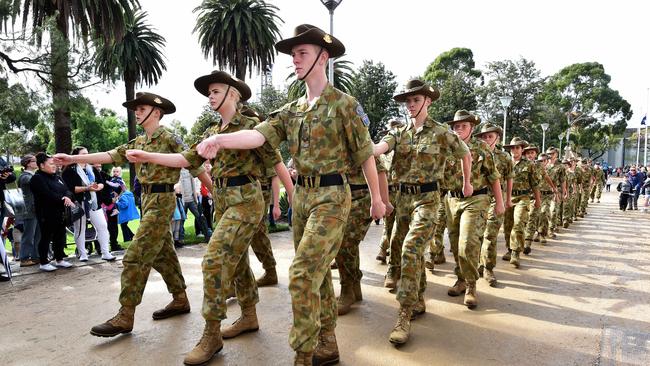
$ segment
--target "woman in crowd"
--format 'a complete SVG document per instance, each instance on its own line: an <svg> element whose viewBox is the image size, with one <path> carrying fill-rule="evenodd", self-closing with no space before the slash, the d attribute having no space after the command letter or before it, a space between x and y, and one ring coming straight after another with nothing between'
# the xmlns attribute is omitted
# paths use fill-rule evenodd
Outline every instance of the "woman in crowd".
<svg viewBox="0 0 650 366"><path fill-rule="evenodd" d="M88 254L85 247L87 221L89 218L97 233L97 239L99 243L103 260L112 261L116 259L109 251L109 236L106 219L98 198L97 192L100 192L104 188L103 184L95 182L95 177L90 165L83 163L69 165L63 170L62 177L70 191L74 193L75 201L81 203L84 209L85 215L73 223L74 233L74 238L78 252L80 256L79 260L83 262L88 260ZM84 155L88 154L88 150L84 147L81 146L73 148L72 155Z"/></svg>
<svg viewBox="0 0 650 366"><path fill-rule="evenodd" d="M66 238L66 233L63 219L65 206L71 207L75 205L71 199L72 194L62 180L56 174L57 168L51 156L41 152L36 155L36 161L39 170L35 173L30 182L30 187L34 196L35 210L41 232L41 237L38 244L38 250L41 270L50 272L55 270L59 267L68 268L73 265L64 260L65 256L64 249ZM51 241L55 260L53 266L48 259L48 248Z"/></svg>
<svg viewBox="0 0 650 366"><path fill-rule="evenodd" d="M21 163L23 170L18 180L18 186L22 191L25 208L24 212L21 218L23 223L23 232L20 251L21 267L31 266L39 263L38 251L35 244L37 244L40 238L40 231L35 213L34 202L34 198L30 186L30 182L37 168L35 155L28 154L21 158Z"/></svg>

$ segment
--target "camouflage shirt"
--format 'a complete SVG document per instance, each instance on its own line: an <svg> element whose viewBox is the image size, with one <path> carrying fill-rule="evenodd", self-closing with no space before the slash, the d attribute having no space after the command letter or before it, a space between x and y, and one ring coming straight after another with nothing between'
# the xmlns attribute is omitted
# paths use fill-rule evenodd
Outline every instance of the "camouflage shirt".
<svg viewBox="0 0 650 366"><path fill-rule="evenodd" d="M475 191L488 187L494 182L501 177L494 160L493 155L488 146L484 141L472 137L469 142L468 146L472 157L471 178L471 183ZM445 188L454 191L462 191L463 187L463 183L461 163L461 159L448 159L446 163L445 172L445 176L450 178Z"/></svg>
<svg viewBox="0 0 650 366"><path fill-rule="evenodd" d="M550 163L546 166L546 170L549 177L554 183L557 189L561 190L562 183L566 181L566 169L564 165L558 160L556 160L555 163Z"/></svg>
<svg viewBox="0 0 650 366"><path fill-rule="evenodd" d="M566 176L567 190L569 194L573 194L574 192L574 186L576 183L576 176L575 172L570 170L571 169L567 169L566 172Z"/></svg>
<svg viewBox="0 0 650 366"><path fill-rule="evenodd" d="M387 178L389 186L397 183L395 175L394 169L392 169L392 161L394 156L394 152L392 151L386 154L381 154L380 159L384 168L386 169L387 174Z"/></svg>
<svg viewBox="0 0 650 366"><path fill-rule="evenodd" d="M164 153L181 153L186 147L181 138L175 135L165 127L161 126L149 138L146 134L138 136L134 139L123 145L119 146L108 152L111 158L116 165L121 165L127 162L126 155L126 151L132 149L139 149L147 152ZM141 184L174 184L178 182L180 177L180 169L149 163L135 163L136 176ZM205 171L200 161L188 168L193 176L197 176Z"/></svg>
<svg viewBox="0 0 650 366"><path fill-rule="evenodd" d="M277 148L281 142L286 140L297 171L301 175L315 176L335 173L346 174L351 167L359 166L373 155L373 146L367 126L369 122L367 116L356 99L336 89L329 83L320 96L310 104L305 96L271 113L270 118L255 128L266 138L268 145Z"/></svg>
<svg viewBox="0 0 650 366"><path fill-rule="evenodd" d="M540 191L549 192L553 191L553 187L550 186L546 179L547 175L548 176L546 168L542 166L540 162L535 162L535 167L538 173L539 177L539 187L538 187Z"/></svg>
<svg viewBox="0 0 650 366"><path fill-rule="evenodd" d="M529 190L538 189L539 183L539 177L537 172L534 163L528 160L522 156L520 160L516 162L513 161L513 170L514 174L512 191L519 190Z"/></svg>
<svg viewBox="0 0 650 366"><path fill-rule="evenodd" d="M460 140L458 136L428 117L420 130L416 131L412 124L399 130L388 133L382 140L388 144L389 151L394 150L392 169L394 170L396 180L401 183L412 184L422 184L442 180L445 174L444 170L446 159L451 158L460 159L466 155L469 151L468 147Z"/></svg>
<svg viewBox="0 0 650 366"><path fill-rule="evenodd" d="M267 175L267 169L272 169L274 165L282 161L278 153L267 145L264 145L258 148L250 150L230 149L220 150L211 162L213 167L211 175L218 178L223 177L231 177L247 175L259 178ZM258 123L257 119L244 116L238 112L233 117L224 130L221 130L221 123L211 125L205 132L201 140L214 135L253 129ZM202 163L205 159L197 153L196 144L181 154L193 165Z"/></svg>
<svg viewBox="0 0 650 366"><path fill-rule="evenodd" d="M576 165L573 171L575 178L575 184L580 187L576 187L579 189L580 189L583 183L584 176L584 172L580 166L578 165Z"/></svg>
<svg viewBox="0 0 650 366"><path fill-rule="evenodd" d="M604 176L604 172L602 169L598 168L594 168L595 170L595 183L600 183L602 184L605 179Z"/></svg>
<svg viewBox="0 0 650 366"><path fill-rule="evenodd" d="M367 184L362 168L360 167L355 167L350 170L347 175L349 184L360 185ZM375 157L375 161L376 165L377 173L387 172L387 170L382 162L379 158Z"/></svg>
<svg viewBox="0 0 650 366"><path fill-rule="evenodd" d="M580 164L580 166L582 170L582 183L585 188L589 186L591 184L593 175L593 169L591 166L587 165Z"/></svg>
<svg viewBox="0 0 650 366"><path fill-rule="evenodd" d="M513 166L513 162L511 156L506 152L500 149L496 148L493 151L494 160L498 170L501 176L501 181L500 181L504 199L505 199L505 193L507 186L507 180L514 178Z"/></svg>

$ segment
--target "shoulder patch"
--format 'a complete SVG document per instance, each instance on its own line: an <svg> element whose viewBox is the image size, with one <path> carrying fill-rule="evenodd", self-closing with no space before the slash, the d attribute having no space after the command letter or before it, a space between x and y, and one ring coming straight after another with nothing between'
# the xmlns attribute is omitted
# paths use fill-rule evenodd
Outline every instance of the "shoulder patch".
<svg viewBox="0 0 650 366"><path fill-rule="evenodd" d="M369 126L370 122L369 118L366 113L365 113L361 104L357 104L356 111L357 114L361 119L364 125L367 127Z"/></svg>

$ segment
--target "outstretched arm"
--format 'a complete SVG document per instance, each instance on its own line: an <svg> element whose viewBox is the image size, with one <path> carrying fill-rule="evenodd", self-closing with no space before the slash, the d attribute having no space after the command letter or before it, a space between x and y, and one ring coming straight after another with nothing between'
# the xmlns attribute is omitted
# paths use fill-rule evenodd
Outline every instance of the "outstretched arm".
<svg viewBox="0 0 650 366"><path fill-rule="evenodd" d="M108 152L99 152L101 153L96 153L81 155L71 155L60 153L56 154L53 156L55 164L64 165L68 165L78 163L101 164L108 164L114 162Z"/></svg>
<svg viewBox="0 0 650 366"><path fill-rule="evenodd" d="M126 156L129 161L133 163L151 163L176 168L184 168L190 166L190 164L182 154L178 153L156 153L139 150L127 150Z"/></svg>
<svg viewBox="0 0 650 366"><path fill-rule="evenodd" d="M267 139L259 132L255 130L244 130L231 133L214 135L204 140L196 146L197 152L206 159L212 159L220 149L241 149L239 150L253 149L262 146Z"/></svg>

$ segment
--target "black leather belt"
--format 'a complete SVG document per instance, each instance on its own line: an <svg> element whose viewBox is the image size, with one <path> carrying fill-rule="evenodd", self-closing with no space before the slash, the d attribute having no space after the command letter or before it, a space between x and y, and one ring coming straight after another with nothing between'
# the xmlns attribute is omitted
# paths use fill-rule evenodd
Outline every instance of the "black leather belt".
<svg viewBox="0 0 650 366"><path fill-rule="evenodd" d="M315 188L322 187L343 185L344 181L343 177L339 174L326 174L328 175L312 176L298 176L297 183L299 185L308 188Z"/></svg>
<svg viewBox="0 0 650 366"><path fill-rule="evenodd" d="M355 191L364 189L368 189L368 185L366 184L358 184L360 185L354 184L350 184L350 189L351 191Z"/></svg>
<svg viewBox="0 0 650 366"><path fill-rule="evenodd" d="M540 194L543 195L551 195L555 193L552 191L540 191Z"/></svg>
<svg viewBox="0 0 650 366"><path fill-rule="evenodd" d="M250 177L246 175L240 175L242 176L228 177L224 177L214 178L213 180L216 187L217 188L231 187L236 186L241 186L255 181Z"/></svg>
<svg viewBox="0 0 650 366"><path fill-rule="evenodd" d="M512 196L514 197L519 196L526 195L530 194L530 190L512 190Z"/></svg>
<svg viewBox="0 0 650 366"><path fill-rule="evenodd" d="M449 191L449 193L450 197L455 198L466 198L464 195L462 191ZM472 197L489 193L488 192L488 188L486 187L481 188L481 189L474 191L471 197Z"/></svg>
<svg viewBox="0 0 650 366"><path fill-rule="evenodd" d="M393 185L389 185L389 192L398 192L399 190L399 184L395 184Z"/></svg>
<svg viewBox="0 0 650 366"><path fill-rule="evenodd" d="M152 193L165 193L174 192L174 184L142 184L142 191L147 194Z"/></svg>
<svg viewBox="0 0 650 366"><path fill-rule="evenodd" d="M428 182L430 183L418 184L400 184L400 192L407 194L418 194L436 191L438 190L437 182Z"/></svg>
<svg viewBox="0 0 650 366"><path fill-rule="evenodd" d="M263 191L267 191L271 189L271 185L261 185L262 192Z"/></svg>

